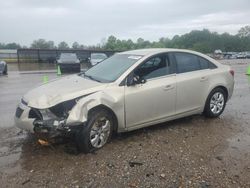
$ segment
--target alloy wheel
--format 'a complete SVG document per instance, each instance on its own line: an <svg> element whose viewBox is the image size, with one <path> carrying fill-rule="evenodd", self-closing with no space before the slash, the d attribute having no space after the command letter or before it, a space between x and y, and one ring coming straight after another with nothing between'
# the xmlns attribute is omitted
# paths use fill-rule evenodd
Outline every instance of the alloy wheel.
<svg viewBox="0 0 250 188"><path fill-rule="evenodd" d="M111 126L110 121L105 117L99 117L94 123L91 129L90 134L90 139L91 145L95 148L100 148L104 145L105 145L109 137L111 130L110 131Z"/></svg>
<svg viewBox="0 0 250 188"><path fill-rule="evenodd" d="M223 109L225 101L224 99L224 95L220 92L216 92L211 98L210 103L210 108L211 112L215 114L219 114Z"/></svg>

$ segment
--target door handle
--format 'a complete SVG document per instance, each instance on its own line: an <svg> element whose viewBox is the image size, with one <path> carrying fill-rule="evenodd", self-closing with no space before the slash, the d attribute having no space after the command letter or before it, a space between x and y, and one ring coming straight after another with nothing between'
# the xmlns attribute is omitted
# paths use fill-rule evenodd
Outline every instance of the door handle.
<svg viewBox="0 0 250 188"><path fill-rule="evenodd" d="M169 90L175 88L171 85L167 85L165 86L164 86L163 90L166 90L164 91Z"/></svg>
<svg viewBox="0 0 250 188"><path fill-rule="evenodd" d="M205 76L201 77L200 80L201 82L206 81L209 79Z"/></svg>

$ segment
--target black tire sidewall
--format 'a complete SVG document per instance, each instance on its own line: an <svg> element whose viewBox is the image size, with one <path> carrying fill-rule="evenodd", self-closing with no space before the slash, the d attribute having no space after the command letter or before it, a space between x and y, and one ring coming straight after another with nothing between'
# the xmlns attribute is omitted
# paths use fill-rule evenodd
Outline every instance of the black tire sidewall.
<svg viewBox="0 0 250 188"><path fill-rule="evenodd" d="M112 117L108 111L101 109L102 110L93 111L93 112L89 114L89 117L87 123L83 125L83 126L80 131L76 134L76 141L78 149L82 152L86 153L93 152L98 149L101 149L93 147L90 141L90 133L91 129L94 124L95 120L100 117L106 117L110 122L110 133L106 143L104 145L109 142L112 136L114 122Z"/></svg>
<svg viewBox="0 0 250 188"><path fill-rule="evenodd" d="M226 94L224 90L220 88L216 88L212 90L209 95L206 101L205 109L204 110L204 114L206 117L215 118L220 116L223 112L225 108L226 104ZM224 100L224 104L222 109L220 113L216 114L211 111L210 104L211 99L214 94L218 92L222 94L223 94Z"/></svg>
<svg viewBox="0 0 250 188"><path fill-rule="evenodd" d="M4 75L7 75L7 66L6 66L3 72Z"/></svg>

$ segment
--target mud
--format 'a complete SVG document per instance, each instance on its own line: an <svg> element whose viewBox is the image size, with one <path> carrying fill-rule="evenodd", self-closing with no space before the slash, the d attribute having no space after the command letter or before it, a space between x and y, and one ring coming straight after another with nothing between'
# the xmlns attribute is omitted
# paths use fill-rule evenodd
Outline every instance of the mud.
<svg viewBox="0 0 250 188"><path fill-rule="evenodd" d="M246 60L228 60L222 62L232 66L235 71L235 90L232 98L228 103L222 117L215 119L208 119L202 116L198 115L156 125L152 127L114 136L111 142L102 149L92 154L74 154L74 143L69 141L62 144L43 146L39 145L36 138L29 133L21 131L13 126L13 117L16 105L23 94L32 87L42 82L42 74L20 74L14 71L10 71L8 76L0 77L0 179L1 187L250 187L250 83L250 79L245 75L246 69L250 62ZM56 78L55 74L49 74L49 79Z"/></svg>

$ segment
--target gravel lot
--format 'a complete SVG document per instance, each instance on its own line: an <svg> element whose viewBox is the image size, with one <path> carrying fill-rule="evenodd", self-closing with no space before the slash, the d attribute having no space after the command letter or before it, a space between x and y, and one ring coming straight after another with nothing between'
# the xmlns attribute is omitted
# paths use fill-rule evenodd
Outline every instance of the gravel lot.
<svg viewBox="0 0 250 188"><path fill-rule="evenodd" d="M226 60L222 62L231 65L235 71L235 90L232 98L228 103L222 116L217 119L207 119L199 115L194 116L153 126L152 127L114 136L111 142L102 149L92 154L74 154L75 145L70 142L55 145L45 146L39 145L35 137L29 133L23 132L13 126L13 118L16 106L22 95L29 89L42 82L42 74L21 74L16 71L10 71L8 76L0 77L0 179L1 187L133 187L230 187L250 187L250 86L250 79L245 75L246 69L250 64L249 60ZM49 79L57 78L55 74L49 73Z"/></svg>

